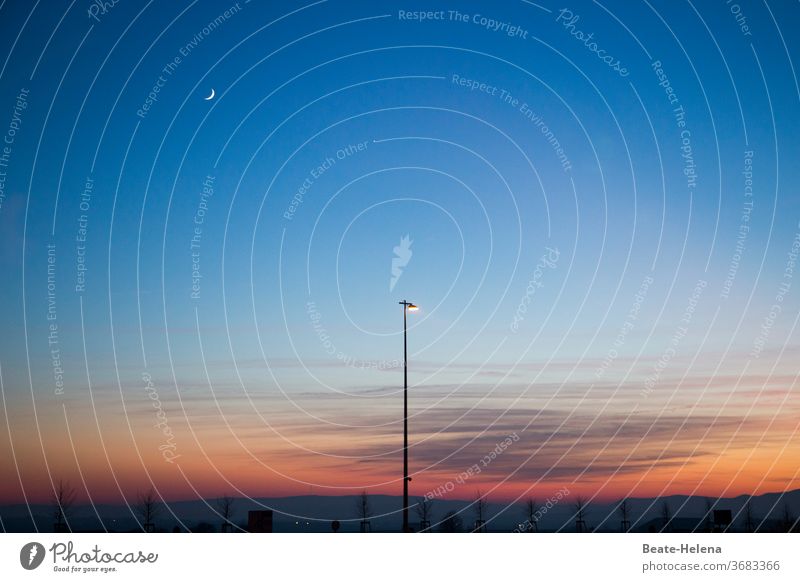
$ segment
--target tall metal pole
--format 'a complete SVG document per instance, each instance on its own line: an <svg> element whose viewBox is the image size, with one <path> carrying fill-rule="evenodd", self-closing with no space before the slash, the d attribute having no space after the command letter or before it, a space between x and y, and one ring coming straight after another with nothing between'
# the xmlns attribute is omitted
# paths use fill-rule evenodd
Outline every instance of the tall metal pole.
<svg viewBox="0 0 800 582"><path fill-rule="evenodd" d="M409 479L408 474L408 400L407 391L408 387L407 366L407 310L408 304L404 299L403 304L404 336L404 433L403 456L403 469L404 473L403 490L403 532L409 532L408 508L409 504L408 497L408 483Z"/></svg>
<svg viewBox="0 0 800 582"><path fill-rule="evenodd" d="M408 494L408 486L410 479L408 472L408 387L407 344L407 313L409 308L414 312L419 308L411 302L404 300L399 302L403 307L403 324L404 358L403 362L404 370L404 401L403 424L404 433L403 450L403 532L410 532L408 514L409 505Z"/></svg>

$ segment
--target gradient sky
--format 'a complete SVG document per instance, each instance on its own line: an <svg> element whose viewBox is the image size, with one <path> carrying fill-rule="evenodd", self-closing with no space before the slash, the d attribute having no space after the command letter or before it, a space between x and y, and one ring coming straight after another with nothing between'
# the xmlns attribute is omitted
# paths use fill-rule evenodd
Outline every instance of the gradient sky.
<svg viewBox="0 0 800 582"><path fill-rule="evenodd" d="M798 107L796 3L741 3L739 18L725 2L576 2L568 8L551 2L202 2L120 3L91 17L86 4L6 2L0 6L0 134L14 129L0 204L0 282L1 503L47 500L53 479L70 480L83 500L115 501L154 484L166 500L231 494L257 496L402 492L402 298L422 306L409 320L412 495L455 483L449 498L470 498L478 488L499 501L569 488L601 499L671 493L732 495L798 488L798 274L793 262L800 230ZM393 251L408 234L412 255L391 289ZM442 11L443 19L418 23L400 14L418 10ZM55 386L54 346L63 369L63 394ZM601 61L594 48L620 61L626 76ZM494 459L483 461L510 434L515 441ZM482 471L457 484L458 475L477 464ZM78 289L80 260L85 258L85 289ZM88 178L93 185L88 205L80 206ZM193 298L193 268L202 276ZM48 258L55 262L48 296Z"/></svg>

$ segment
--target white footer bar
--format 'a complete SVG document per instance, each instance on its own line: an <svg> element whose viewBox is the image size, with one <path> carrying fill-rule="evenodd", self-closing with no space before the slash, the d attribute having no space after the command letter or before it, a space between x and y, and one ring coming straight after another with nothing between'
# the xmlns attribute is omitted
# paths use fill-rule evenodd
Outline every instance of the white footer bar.
<svg viewBox="0 0 800 582"><path fill-rule="evenodd" d="M2 580L166 580L176 576L186 580L269 580L276 575L278 580L369 581L402 580L577 580L612 579L616 581L639 580L800 580L800 535L781 534L491 534L35 534L0 534L0 572Z"/></svg>

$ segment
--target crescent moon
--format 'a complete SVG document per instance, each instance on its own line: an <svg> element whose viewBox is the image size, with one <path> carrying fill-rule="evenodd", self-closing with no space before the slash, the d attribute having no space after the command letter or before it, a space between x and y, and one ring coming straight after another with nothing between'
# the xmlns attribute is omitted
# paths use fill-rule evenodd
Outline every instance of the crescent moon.
<svg viewBox="0 0 800 582"><path fill-rule="evenodd" d="M206 100L208 100L206 101L213 99L215 96L215 91L212 87L211 94L207 97L203 99Z"/></svg>

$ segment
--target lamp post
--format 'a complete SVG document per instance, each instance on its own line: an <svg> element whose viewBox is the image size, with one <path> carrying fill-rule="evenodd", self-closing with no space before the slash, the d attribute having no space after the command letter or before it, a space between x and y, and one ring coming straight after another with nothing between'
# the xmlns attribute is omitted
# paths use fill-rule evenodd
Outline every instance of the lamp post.
<svg viewBox="0 0 800 582"><path fill-rule="evenodd" d="M409 526L408 511L409 504L408 497L408 484L410 480L408 473L408 398L407 391L408 387L407 364L407 311L418 311L418 306L404 300L399 302L403 307L404 361L404 403L403 426L404 431L403 452L403 525L402 532L410 532Z"/></svg>

